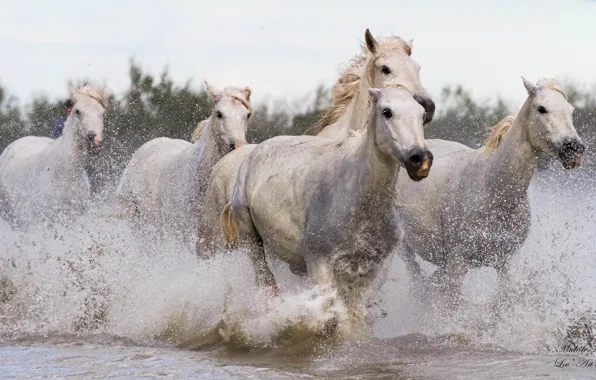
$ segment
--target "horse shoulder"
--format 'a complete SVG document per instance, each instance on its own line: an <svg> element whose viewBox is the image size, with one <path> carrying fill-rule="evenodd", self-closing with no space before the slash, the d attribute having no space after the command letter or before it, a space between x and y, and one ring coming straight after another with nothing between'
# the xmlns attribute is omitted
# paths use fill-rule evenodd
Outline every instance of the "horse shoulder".
<svg viewBox="0 0 596 380"><path fill-rule="evenodd" d="M239 173L234 200L239 192L249 210L256 226L267 235L262 237L276 250L284 250L282 256L295 258L300 255L300 248L306 228L307 210L310 199L320 186L323 173L320 168L326 157L322 154L324 145L331 143L330 140L309 136L284 137L270 139L256 147L247 159L243 163Z"/></svg>

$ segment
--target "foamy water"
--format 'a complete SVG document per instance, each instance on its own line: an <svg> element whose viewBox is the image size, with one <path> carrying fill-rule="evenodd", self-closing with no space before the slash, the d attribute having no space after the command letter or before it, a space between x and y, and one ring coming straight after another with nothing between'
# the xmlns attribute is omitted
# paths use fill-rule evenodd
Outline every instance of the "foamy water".
<svg viewBox="0 0 596 380"><path fill-rule="evenodd" d="M593 180L582 174L557 170L541 173L531 187L533 222L531 235L513 264L513 285L508 303L498 319L493 317L490 301L497 284L496 274L490 269L472 270L465 280L463 306L449 313L440 306L417 302L410 294L409 280L402 261L395 257L389 281L383 288L387 317L375 319L373 339L355 342L337 342L326 336L335 317L343 312L332 291L313 288L308 281L293 276L281 262L274 266L281 290L281 299L271 301L256 288L250 262L242 251L226 252L210 262L198 262L191 249L166 240L136 238L127 222L110 217L109 199L87 215L59 227L35 226L27 233L16 232L0 221L0 272L13 284L0 295L9 299L0 306L0 339L2 343L3 371L9 378L35 374L44 377L158 377L162 376L220 378L293 378L325 376L364 378L531 378L549 374L554 378L596 378L596 368L557 368L554 364L570 322L583 312L596 307L596 200ZM431 265L422 265L426 272L432 271Z"/></svg>

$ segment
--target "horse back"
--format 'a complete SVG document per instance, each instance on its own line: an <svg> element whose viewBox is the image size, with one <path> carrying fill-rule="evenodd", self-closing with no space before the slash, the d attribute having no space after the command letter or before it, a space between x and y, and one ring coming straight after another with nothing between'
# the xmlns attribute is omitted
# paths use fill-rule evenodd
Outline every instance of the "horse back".
<svg viewBox="0 0 596 380"><path fill-rule="evenodd" d="M2 176L6 176L13 172L20 174L24 171L32 170L36 162L41 162L38 158L36 161L35 157L39 156L52 144L54 140L44 137L28 136L19 139L8 145L0 156L0 172Z"/></svg>

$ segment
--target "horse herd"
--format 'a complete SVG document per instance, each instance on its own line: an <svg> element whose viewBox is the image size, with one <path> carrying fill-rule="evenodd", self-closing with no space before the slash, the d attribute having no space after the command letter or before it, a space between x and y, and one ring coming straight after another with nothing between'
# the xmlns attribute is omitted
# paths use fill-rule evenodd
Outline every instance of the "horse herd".
<svg viewBox="0 0 596 380"><path fill-rule="evenodd" d="M307 277L316 285L338 292L339 301L350 311L340 324L341 331L359 331L363 326L364 290L378 288L385 282L393 251L403 259L413 280L422 286L434 285L457 301L463 278L470 267L494 266L505 290L511 258L527 238L531 221L527 191L541 152L557 157L565 168L579 167L585 148L572 123L573 108L558 82L544 78L535 85L523 78L528 97L515 117L509 116L494 126L485 145L475 150L454 141L424 139L424 126L432 121L436 107L420 82L419 66L411 57L412 43L395 36L375 39L367 29L361 53L354 57L333 86L333 103L325 116L312 128L313 135L275 137L258 144L247 144L245 137L252 113L250 88L227 87L219 93L206 85L214 107L210 118L200 123L190 142L162 137L147 142L134 153L123 174L115 194L124 216L140 229L148 225L196 246L199 260L206 260L232 246L246 250L253 264L257 283L274 298L278 292L275 278L266 259L273 254L287 263L294 274ZM101 146L106 99L103 89L86 86L71 91L74 108L66 123L63 136L55 140L30 136L13 141L0 156L0 211L3 219L15 226L73 210L84 210L91 195L84 162L95 157ZM424 280L415 255L439 267L428 281Z"/></svg>

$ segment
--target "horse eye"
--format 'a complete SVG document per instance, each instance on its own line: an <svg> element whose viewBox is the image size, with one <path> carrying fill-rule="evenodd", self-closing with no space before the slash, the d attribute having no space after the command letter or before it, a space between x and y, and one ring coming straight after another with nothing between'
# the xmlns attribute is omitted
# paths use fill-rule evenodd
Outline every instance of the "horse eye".
<svg viewBox="0 0 596 380"><path fill-rule="evenodd" d="M381 69L381 72L384 74L390 74L391 72L391 71L387 66L383 65Z"/></svg>
<svg viewBox="0 0 596 380"><path fill-rule="evenodd" d="M247 118L248 120L250 118L252 114L250 113L248 113Z"/></svg>
<svg viewBox="0 0 596 380"><path fill-rule="evenodd" d="M382 113L385 118L391 118L393 115L392 111L390 109L386 108L384 109L383 109Z"/></svg>
<svg viewBox="0 0 596 380"><path fill-rule="evenodd" d="M223 119L223 114L219 111L216 111L216 117L221 119L222 117Z"/></svg>
<svg viewBox="0 0 596 380"><path fill-rule="evenodd" d="M547 112L546 108L542 106L539 106L538 108L538 112L542 114L546 114Z"/></svg>

